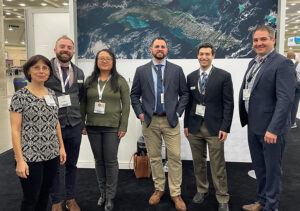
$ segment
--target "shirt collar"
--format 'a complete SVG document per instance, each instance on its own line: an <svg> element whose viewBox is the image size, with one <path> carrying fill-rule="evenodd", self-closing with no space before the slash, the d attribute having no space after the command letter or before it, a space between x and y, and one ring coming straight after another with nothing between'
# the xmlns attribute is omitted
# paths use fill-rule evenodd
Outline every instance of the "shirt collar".
<svg viewBox="0 0 300 211"><path fill-rule="evenodd" d="M265 60L275 49L273 48L271 51L264 56L263 55L262 59L259 59L258 55L257 57L256 55L255 62L258 63L259 63Z"/></svg>
<svg viewBox="0 0 300 211"><path fill-rule="evenodd" d="M165 66L166 64L166 59L164 59L162 63L159 64L152 59L153 64L156 66L157 65L161 65Z"/></svg>
<svg viewBox="0 0 300 211"><path fill-rule="evenodd" d="M205 72L207 73L207 77L209 75L212 68L212 65L210 65L210 67L205 71L201 70L201 67L199 68L200 72L200 77L202 73Z"/></svg>

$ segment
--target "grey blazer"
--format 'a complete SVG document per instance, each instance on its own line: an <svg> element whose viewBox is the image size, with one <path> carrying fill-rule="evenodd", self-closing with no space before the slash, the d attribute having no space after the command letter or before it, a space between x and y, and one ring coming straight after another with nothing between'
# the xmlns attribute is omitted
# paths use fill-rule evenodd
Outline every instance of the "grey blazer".
<svg viewBox="0 0 300 211"><path fill-rule="evenodd" d="M167 61L165 69L164 102L167 119L170 126L174 128L178 123L178 117L176 113L181 116L184 111L185 107L188 102L189 95L186 84L186 80L183 72L181 67L172 63ZM155 92L153 79L152 72L151 62L148 63L137 68L135 74L131 91L131 100L132 106L137 117L142 113L144 114L145 120L147 127L150 125L154 111L155 107Z"/></svg>

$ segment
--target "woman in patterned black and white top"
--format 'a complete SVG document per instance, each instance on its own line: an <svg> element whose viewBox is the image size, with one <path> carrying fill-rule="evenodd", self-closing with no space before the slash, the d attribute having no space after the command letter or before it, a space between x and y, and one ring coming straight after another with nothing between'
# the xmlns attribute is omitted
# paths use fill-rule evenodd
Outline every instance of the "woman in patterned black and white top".
<svg viewBox="0 0 300 211"><path fill-rule="evenodd" d="M12 98L10 108L9 107L12 133L13 148L16 161L16 172L20 179L23 191L23 197L21 210L38 210L40 211L47 210L48 199L51 186L59 164L63 164L66 160L66 155L62 138L60 126L58 119L58 111L57 100L54 91L48 89L44 86L44 82L47 81L52 71L50 61L45 57L41 55L37 55L32 57L24 64L23 68L25 76L31 83L27 86L17 91Z"/></svg>

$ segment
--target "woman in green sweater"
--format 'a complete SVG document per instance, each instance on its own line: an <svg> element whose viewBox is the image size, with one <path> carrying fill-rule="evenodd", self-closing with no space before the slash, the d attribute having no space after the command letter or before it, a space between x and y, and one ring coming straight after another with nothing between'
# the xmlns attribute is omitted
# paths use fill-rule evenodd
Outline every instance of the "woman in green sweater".
<svg viewBox="0 0 300 211"><path fill-rule="evenodd" d="M101 206L105 204L105 211L113 210L114 203L113 201L115 197L117 188L119 167L118 166L118 160L117 156L120 139L126 134L130 107L129 87L125 79L117 73L115 55L107 49L105 49L98 52L95 59L94 69L91 75L86 79L84 95L81 102L81 114L87 128L83 130L83 134L87 133L93 153L95 161L95 166L99 189L100 189L100 197L98 201L98 205Z"/></svg>

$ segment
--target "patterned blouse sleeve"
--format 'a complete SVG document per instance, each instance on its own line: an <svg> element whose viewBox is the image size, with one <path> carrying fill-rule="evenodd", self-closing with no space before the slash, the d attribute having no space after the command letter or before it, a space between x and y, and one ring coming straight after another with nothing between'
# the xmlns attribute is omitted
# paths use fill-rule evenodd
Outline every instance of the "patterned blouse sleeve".
<svg viewBox="0 0 300 211"><path fill-rule="evenodd" d="M15 92L15 93L12 98L11 101L10 108L9 106L9 111L13 111L21 114L23 111L22 98L22 94L20 89L19 91Z"/></svg>

